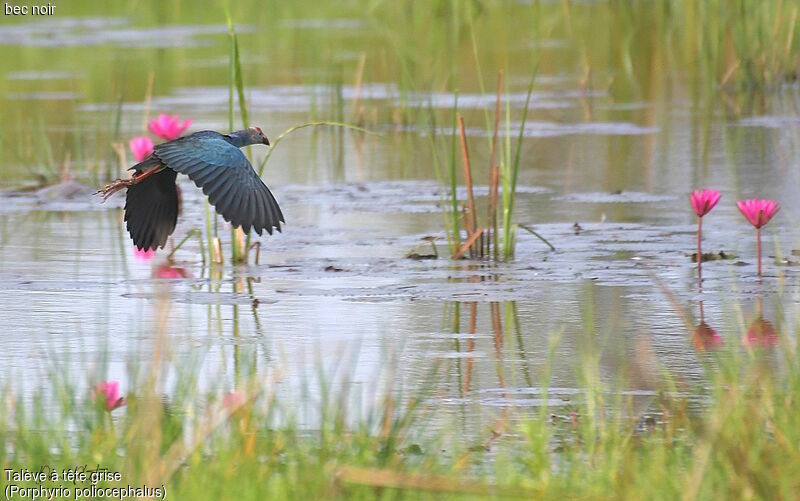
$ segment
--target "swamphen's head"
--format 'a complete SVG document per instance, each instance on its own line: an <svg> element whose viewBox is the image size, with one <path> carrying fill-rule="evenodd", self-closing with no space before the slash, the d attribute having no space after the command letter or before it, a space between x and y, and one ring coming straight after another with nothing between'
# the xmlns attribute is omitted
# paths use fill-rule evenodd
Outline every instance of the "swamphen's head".
<svg viewBox="0 0 800 501"><path fill-rule="evenodd" d="M256 144L261 143L269 146L270 144L268 139L263 132L260 127L253 126L248 128L248 132L250 135L250 139L249 144Z"/></svg>

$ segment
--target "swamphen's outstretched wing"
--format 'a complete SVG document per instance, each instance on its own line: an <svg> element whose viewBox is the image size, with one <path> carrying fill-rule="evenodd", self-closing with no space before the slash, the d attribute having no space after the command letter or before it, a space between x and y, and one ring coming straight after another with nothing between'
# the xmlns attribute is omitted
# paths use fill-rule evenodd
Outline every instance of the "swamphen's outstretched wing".
<svg viewBox="0 0 800 501"><path fill-rule="evenodd" d="M155 249L164 246L168 237L175 229L178 213L178 196L176 182L177 172L166 169L145 178L140 183L131 185L126 192L125 219L128 230L134 243L140 250Z"/></svg>
<svg viewBox="0 0 800 501"><path fill-rule="evenodd" d="M186 174L208 197L209 201L223 217L227 221L236 226L241 226L246 233L252 227L260 236L265 229L271 235L273 228L281 231L280 223L285 222L281 211L273 195L257 174L244 154L236 147L225 140L223 135L208 131L193 134L177 140L157 145L153 154L168 168L179 173Z"/></svg>

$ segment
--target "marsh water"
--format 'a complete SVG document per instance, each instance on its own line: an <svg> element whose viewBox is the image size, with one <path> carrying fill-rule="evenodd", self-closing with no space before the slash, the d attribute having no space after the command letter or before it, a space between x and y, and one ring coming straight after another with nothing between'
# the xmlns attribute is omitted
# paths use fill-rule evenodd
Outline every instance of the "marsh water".
<svg viewBox="0 0 800 501"><path fill-rule="evenodd" d="M762 101L740 94L699 99L681 75L653 75L641 85L605 83L621 76L611 68L596 72L592 86L575 66L579 50L565 38L534 39L505 53L511 136L516 134L525 99L529 45L538 45L543 54L525 127L515 221L533 228L556 248L519 229L515 259L504 263L449 259L430 137L430 120L418 117L431 111L448 148L454 103L466 119L479 206L485 206L489 141L484 110L493 108L495 76L504 59L482 51L487 92L466 68L458 84L413 89L380 69L398 64L377 28L362 20L288 12L268 21L240 15L239 33L250 119L272 137L295 124L324 119L355 122L376 134L322 127L295 132L277 145L263 175L287 216L283 233L256 238L261 247L257 264L210 266L202 261L198 240L190 239L167 264L164 250L148 261L136 257L122 221L122 195L103 204L91 191L122 170L110 144L143 133L146 115L165 112L195 119L191 130L228 128L228 40L223 15L194 13L197 22L178 24L168 11L110 17L65 9L53 18L0 19L2 169L0 201L0 380L30 390L66 373L78 381L88 373L128 382L135 365L149 363L161 335L166 337L174 373L191 368L202 387L232 389L253 374L278 373L289 400L310 384L348 385L358 406L390 387L431 390L428 400L441 416L492 416L506 408L536 409L548 384L550 406L567 408L580 399L579 382L587 355L597 354L599 375L610 382L627 375L621 391L637 395L646 409L666 369L683 384L703 387L713 346L694 337L702 299L704 321L719 333L721 344L739 346L750 322L760 314L775 326L794 321L797 301L798 247L798 88L790 86ZM704 250L728 257L705 263L702 294L693 261L696 219L688 204L688 192L702 185L721 189L724 198L704 222ZM735 209L736 198L777 198L783 209L764 231L764 278L756 280L754 230ZM183 196L182 214L168 250L194 228L204 230L204 198L186 178L180 180ZM40 179L56 180L67 171L75 180L45 188ZM468 36L462 43L462 65L473 65ZM434 236L439 258L434 260L428 236ZM253 148L253 158L260 162L267 149ZM501 326L492 322L492 308L501 312ZM223 241L231 233L219 219ZM550 381L543 379L548 361L552 365ZM146 96L152 74L152 99Z"/></svg>

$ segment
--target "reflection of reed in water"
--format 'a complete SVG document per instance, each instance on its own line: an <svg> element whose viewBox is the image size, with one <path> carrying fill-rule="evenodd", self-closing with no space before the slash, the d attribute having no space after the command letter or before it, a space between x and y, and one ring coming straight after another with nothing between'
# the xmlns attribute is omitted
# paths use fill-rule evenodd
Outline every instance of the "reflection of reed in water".
<svg viewBox="0 0 800 501"><path fill-rule="evenodd" d="M497 301L488 301L489 317L492 339L495 370L498 386L503 389L507 388L507 377L503 350L505 343L506 329L514 329L517 346L517 355L522 362L521 369L525 383L528 387L532 387L533 383L521 332L516 302L512 301L501 302ZM455 337L454 344L455 351L466 355L455 359L456 370L458 378L458 395L462 397L474 390L474 379L476 340L478 330L479 302L473 301L468 303L457 303L445 304L445 311L446 323L451 326L451 331L455 334L460 333L461 319L461 304L469 304L469 314L467 328L466 348L463 352L459 339ZM471 283L476 283L487 280L499 280L496 276L482 276L472 275L466 280ZM465 268L473 272L478 269L478 265L473 263ZM500 396L505 399L509 397L504 390Z"/></svg>

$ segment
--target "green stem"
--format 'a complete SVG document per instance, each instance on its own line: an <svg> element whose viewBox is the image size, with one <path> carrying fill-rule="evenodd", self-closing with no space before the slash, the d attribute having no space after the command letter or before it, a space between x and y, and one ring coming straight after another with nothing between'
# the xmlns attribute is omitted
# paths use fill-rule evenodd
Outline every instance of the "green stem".
<svg viewBox="0 0 800 501"><path fill-rule="evenodd" d="M378 134L372 131L356 126L344 123L331 121L315 121L308 122L291 127L283 132L272 141L267 153L262 161L259 165L257 172L260 178L262 175L266 164L277 146L284 137L300 129L309 127L324 126L340 127L358 131L370 134ZM251 235L249 232L246 239L245 248L248 249L251 247Z"/></svg>
<svg viewBox="0 0 800 501"><path fill-rule="evenodd" d="M521 224L518 223L518 226L532 234L538 238L543 242L553 251L557 250L556 249L548 240L528 226Z"/></svg>
<svg viewBox="0 0 800 501"><path fill-rule="evenodd" d="M701 245L702 223L702 217L698 216L697 239L697 259L698 275L699 287L702 288L702 250Z"/></svg>
<svg viewBox="0 0 800 501"><path fill-rule="evenodd" d="M345 123L333 121L312 121L293 126L287 129L278 136L271 143L271 145L265 157L259 165L258 172L259 177L261 177L266 164L273 152L276 146L288 135L300 129L309 127L324 126L341 127L365 133L379 135L378 133L360 127Z"/></svg>
<svg viewBox="0 0 800 501"><path fill-rule="evenodd" d="M758 277L760 278L762 274L761 261L761 244L760 231L760 227L756 227L757 249L757 269Z"/></svg>
<svg viewBox="0 0 800 501"><path fill-rule="evenodd" d="M206 229L208 248L209 253L208 257L209 263L214 261L213 251L214 247L214 240L216 233L213 228L212 221L212 213L210 204L206 197L205 209Z"/></svg>
<svg viewBox="0 0 800 501"><path fill-rule="evenodd" d="M171 251L167 256L167 260L171 261L175 252L181 248L192 236L198 237L199 242L201 250L201 255L203 260L203 264L205 264L205 252L203 248L203 242L202 235L201 231L195 228L189 231L186 235Z"/></svg>
<svg viewBox="0 0 800 501"><path fill-rule="evenodd" d="M510 231L515 199L515 192L518 178L519 164L520 160L525 127L529 109L530 101L536 76L538 69L539 62L538 59L534 66L527 91L527 94L518 136L514 161L511 170L507 197L508 203L504 205L504 215L503 226L504 230L503 239L503 253L504 259L508 259L513 253L512 239Z"/></svg>

